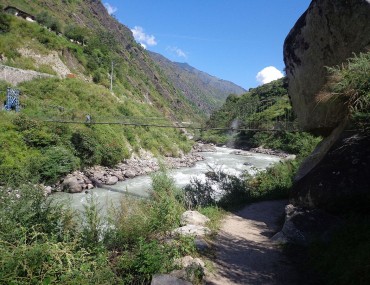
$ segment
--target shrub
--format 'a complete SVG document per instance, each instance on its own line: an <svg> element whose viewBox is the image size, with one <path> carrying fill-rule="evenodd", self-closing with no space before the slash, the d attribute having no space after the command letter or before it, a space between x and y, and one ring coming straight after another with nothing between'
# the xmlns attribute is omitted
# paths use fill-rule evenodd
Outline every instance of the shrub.
<svg viewBox="0 0 370 285"><path fill-rule="evenodd" d="M157 273L167 273L175 268L173 261L174 257L179 257L178 252L175 247L166 244L162 244L155 240L148 241L142 238L140 238L136 247L131 251L125 251L119 256L115 262L115 269L122 278L125 284L145 284L149 283L153 275Z"/></svg>
<svg viewBox="0 0 370 285"><path fill-rule="evenodd" d="M224 173L220 170L213 170L208 173L205 181L194 180L188 185L184 189L185 194L184 203L186 207L191 208L213 206L218 206L227 209L233 208L248 203L260 200L288 198L289 192L297 166L297 162L286 162L277 164L263 171L258 172L254 177L246 173L243 177L238 177Z"/></svg>
<svg viewBox="0 0 370 285"><path fill-rule="evenodd" d="M75 149L78 157L81 159L81 164L84 166L88 166L98 164L100 164L101 160L101 154L99 145L99 141L95 134L92 130L85 128L87 129L81 129L77 130L73 133L71 138L71 142Z"/></svg>
<svg viewBox="0 0 370 285"><path fill-rule="evenodd" d="M153 190L152 195L153 203L150 209L150 224L153 231L166 231L171 229L179 225L180 216L184 209L183 208L176 198L179 189L176 188L174 180L169 176L166 171L162 168L161 170L152 176L152 188Z"/></svg>
<svg viewBox="0 0 370 285"><path fill-rule="evenodd" d="M10 16L2 12L2 9L0 9L0 34L4 33L8 33L10 31L10 27L11 21Z"/></svg>
<svg viewBox="0 0 370 285"><path fill-rule="evenodd" d="M59 178L68 174L77 169L79 165L79 159L74 156L71 150L65 148L61 146L47 148L44 152L40 160L38 161L39 167L36 171L40 176L40 180L48 184L52 184L56 182ZM34 163L37 165L37 162Z"/></svg>
<svg viewBox="0 0 370 285"><path fill-rule="evenodd" d="M36 15L36 21L42 25L47 26L45 27L49 28L54 31L60 33L62 29L61 26L60 22L55 18L50 15L47 11L45 11Z"/></svg>
<svg viewBox="0 0 370 285"><path fill-rule="evenodd" d="M67 38L72 39L81 43L85 43L89 35L89 31L86 29L82 27L74 25L70 24L72 25L68 25L65 29L65 31L64 33Z"/></svg>
<svg viewBox="0 0 370 285"><path fill-rule="evenodd" d="M331 85L332 97L334 99L338 98L343 101L346 105L351 116L358 124L367 123L369 119L370 99L370 84L369 80L370 74L370 52L365 53L361 53L348 60L347 64L328 69L329 72L335 80Z"/></svg>

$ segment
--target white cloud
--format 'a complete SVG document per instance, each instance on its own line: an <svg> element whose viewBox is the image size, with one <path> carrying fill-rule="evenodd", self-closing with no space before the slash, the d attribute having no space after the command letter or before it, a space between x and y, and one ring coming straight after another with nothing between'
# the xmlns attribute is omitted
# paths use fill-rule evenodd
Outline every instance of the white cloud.
<svg viewBox="0 0 370 285"><path fill-rule="evenodd" d="M131 30L136 41L141 44L147 46L152 46L157 45L157 43L155 37L152 35L148 35L145 33L143 28L139 26L136 26L132 29Z"/></svg>
<svg viewBox="0 0 370 285"><path fill-rule="evenodd" d="M114 14L117 10L117 8L112 6L107 2L105 3L104 4L105 8L106 8L109 15L110 15Z"/></svg>
<svg viewBox="0 0 370 285"><path fill-rule="evenodd" d="M141 43L139 44L145 49L147 49L147 46L145 44Z"/></svg>
<svg viewBox="0 0 370 285"><path fill-rule="evenodd" d="M171 52L176 54L178 57L187 58L187 53L185 52L181 49L177 47L175 47L169 46L165 49Z"/></svg>
<svg viewBox="0 0 370 285"><path fill-rule="evenodd" d="M270 83L270 82L278 79L284 77L283 73L275 67L274 66L270 66L263 69L259 72L258 73L256 77L257 81L262 84Z"/></svg>

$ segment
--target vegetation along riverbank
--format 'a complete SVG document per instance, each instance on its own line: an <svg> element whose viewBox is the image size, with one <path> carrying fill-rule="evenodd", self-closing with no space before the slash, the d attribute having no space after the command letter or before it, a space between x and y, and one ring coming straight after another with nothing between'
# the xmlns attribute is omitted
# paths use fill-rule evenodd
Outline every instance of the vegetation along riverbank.
<svg viewBox="0 0 370 285"><path fill-rule="evenodd" d="M284 45L285 76L248 90L200 71L187 64L172 62L155 53L149 52L137 37L160 45L140 27L130 29L119 22L110 4L92 0L62 0L58 1L0 0L0 102L4 102L0 111L0 284L9 285L37 284L161 284L177 282L181 284L286 284L361 285L370 284L370 196L369 192L370 162L370 51L370 2L363 0L339 1L313 0L287 36ZM235 176L215 166L180 190L170 174L170 168L188 168L203 160L202 152L214 151L216 145L233 148L233 161L256 152L267 163L280 160L264 170L239 160L239 166L250 170ZM145 197L114 192L113 202L100 201L97 192L110 190L93 188L118 183L142 175L150 175L150 190ZM76 197L83 210L73 209L71 200L61 201L61 195ZM184 57L190 55L173 45L165 50ZM208 41L204 38L172 35L168 38ZM49 194L55 190L78 194Z"/></svg>

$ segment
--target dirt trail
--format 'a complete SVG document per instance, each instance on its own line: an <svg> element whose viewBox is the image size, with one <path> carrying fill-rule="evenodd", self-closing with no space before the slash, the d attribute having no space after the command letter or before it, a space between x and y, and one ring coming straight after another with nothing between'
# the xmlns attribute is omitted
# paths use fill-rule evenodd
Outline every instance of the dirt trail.
<svg viewBox="0 0 370 285"><path fill-rule="evenodd" d="M283 201L269 201L256 203L248 206L234 214L229 214L223 222L223 225L215 241L216 259L214 262L217 272L212 276L206 277L206 284L218 284L223 285L236 284L291 285L302 284L292 265L279 247L269 240L280 228L285 206L287 201Z"/></svg>

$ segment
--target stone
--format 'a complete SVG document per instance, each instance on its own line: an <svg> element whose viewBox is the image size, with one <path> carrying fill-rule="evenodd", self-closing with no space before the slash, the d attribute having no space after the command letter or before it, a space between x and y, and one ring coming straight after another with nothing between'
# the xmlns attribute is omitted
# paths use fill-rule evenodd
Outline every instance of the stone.
<svg viewBox="0 0 370 285"><path fill-rule="evenodd" d="M130 169L129 169L125 171L124 174L126 178L133 178L137 176L135 171Z"/></svg>
<svg viewBox="0 0 370 285"><path fill-rule="evenodd" d="M368 212L370 201L370 189L369 185L370 167L364 167L363 164L370 164L370 135L365 135L353 134L346 132L339 136L339 139L329 147L328 151L322 153L323 158L311 167L306 160L301 166L298 172L290 194L290 202L296 206L310 209L317 208L324 210L331 213L345 213L351 211L364 212ZM358 163L354 165L352 161L357 159Z"/></svg>
<svg viewBox="0 0 370 285"><path fill-rule="evenodd" d="M105 184L108 185L114 185L120 180L115 176L109 176L106 181Z"/></svg>
<svg viewBox="0 0 370 285"><path fill-rule="evenodd" d="M153 276L151 283L151 285L192 285L192 283L167 274L157 274Z"/></svg>
<svg viewBox="0 0 370 285"><path fill-rule="evenodd" d="M196 225L187 225L178 228L172 231L173 236L174 235L179 234L177 235L188 236L203 236L211 234L211 230L207 227Z"/></svg>
<svg viewBox="0 0 370 285"><path fill-rule="evenodd" d="M197 211L187 211L183 213L180 218L180 223L182 226L189 225L197 225L204 226L208 221L209 223L210 219Z"/></svg>
<svg viewBox="0 0 370 285"><path fill-rule="evenodd" d="M203 277L205 269L205 263L199 258L194 258L190 256L186 256L182 258L180 258L175 260L175 265L182 267L182 269L180 270L175 270L170 273L172 276L192 282L192 283L198 281Z"/></svg>
<svg viewBox="0 0 370 285"><path fill-rule="evenodd" d="M341 223L340 219L335 216L318 209L309 210L291 205L286 205L285 211L286 215L284 224L282 230L273 236L271 240L277 243L282 244L291 243L303 246L307 246L313 242L319 240L324 242L328 242L332 233Z"/></svg>
<svg viewBox="0 0 370 285"><path fill-rule="evenodd" d="M52 192L52 187L51 186L48 186L44 187L44 195L47 196L51 194Z"/></svg>
<svg viewBox="0 0 370 285"><path fill-rule="evenodd" d="M296 155L289 155L284 158L281 160L284 162L296 160Z"/></svg>
<svg viewBox="0 0 370 285"><path fill-rule="evenodd" d="M66 190L70 193L79 193L83 191L83 184L81 183L80 182L77 177L73 176L67 176L64 180L62 184L62 188Z"/></svg>
<svg viewBox="0 0 370 285"><path fill-rule="evenodd" d="M318 134L325 135L335 128L347 115L344 100L329 100L331 93L326 91L326 85L331 81L326 67L331 67L341 65L355 53L364 52L370 47L370 1L358 0L345 1L313 0L308 9L300 18L290 32L285 40L284 47L284 59L288 81L289 95L300 125L304 130L313 132Z"/></svg>

